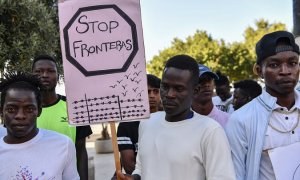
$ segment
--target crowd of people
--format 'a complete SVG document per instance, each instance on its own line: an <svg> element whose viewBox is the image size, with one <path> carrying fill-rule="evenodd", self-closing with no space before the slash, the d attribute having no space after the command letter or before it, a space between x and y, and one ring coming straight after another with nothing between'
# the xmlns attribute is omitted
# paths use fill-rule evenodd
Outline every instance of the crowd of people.
<svg viewBox="0 0 300 180"><path fill-rule="evenodd" d="M115 173L111 179L132 180L181 180L185 179L194 180L275 180L278 172L273 167L275 163L270 156L271 151L300 142L300 129L299 124L300 114L300 93L295 89L299 78L299 47L295 42L294 36L286 31L276 31L263 36L256 44L256 52L257 58L254 67L255 73L264 81L264 87L254 80L247 79L232 83L234 92L228 77L219 71L214 72L208 67L202 64L198 64L193 57L186 55L177 55L168 59L163 70L161 79L151 74L147 74L149 105L151 114L149 119L144 121L120 122L117 132L117 138L121 160L122 170ZM5 126L0 128L0 179L39 179L88 180L88 157L86 147L86 137L92 134L91 126L72 127L68 125L66 97L56 93L55 88L58 81L57 63L51 56L42 55L34 58L31 73L17 72L12 72L5 74L0 83L1 99L1 117ZM300 156L298 152L288 152L295 156Z"/></svg>

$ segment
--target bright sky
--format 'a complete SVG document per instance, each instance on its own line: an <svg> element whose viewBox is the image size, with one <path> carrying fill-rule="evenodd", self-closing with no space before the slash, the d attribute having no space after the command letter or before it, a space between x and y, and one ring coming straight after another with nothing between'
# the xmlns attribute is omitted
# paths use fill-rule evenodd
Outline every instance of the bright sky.
<svg viewBox="0 0 300 180"><path fill-rule="evenodd" d="M292 31L293 20L292 9L292 0L210 0L141 0L141 9L146 59L150 60L154 55L158 55L159 51L164 49L170 46L173 39L177 37L183 40L190 35L193 35L197 30L204 30L211 34L214 39L223 39L227 42L239 41L243 41L243 31L249 26L254 27L254 21L263 18L272 23L277 22L281 22L286 24L289 31Z"/></svg>

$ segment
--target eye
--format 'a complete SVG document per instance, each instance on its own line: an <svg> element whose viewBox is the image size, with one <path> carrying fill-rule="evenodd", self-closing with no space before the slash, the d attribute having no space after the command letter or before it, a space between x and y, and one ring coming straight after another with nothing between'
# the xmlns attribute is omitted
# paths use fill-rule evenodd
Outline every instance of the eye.
<svg viewBox="0 0 300 180"><path fill-rule="evenodd" d="M270 63L268 66L272 68L277 68L279 65L276 63Z"/></svg>
<svg viewBox="0 0 300 180"><path fill-rule="evenodd" d="M35 111L37 109L34 107L27 107L26 110L28 113L31 113Z"/></svg>
<svg viewBox="0 0 300 180"><path fill-rule="evenodd" d="M16 108L12 107L6 107L5 111L6 109L6 112L10 113L14 113L16 110Z"/></svg>

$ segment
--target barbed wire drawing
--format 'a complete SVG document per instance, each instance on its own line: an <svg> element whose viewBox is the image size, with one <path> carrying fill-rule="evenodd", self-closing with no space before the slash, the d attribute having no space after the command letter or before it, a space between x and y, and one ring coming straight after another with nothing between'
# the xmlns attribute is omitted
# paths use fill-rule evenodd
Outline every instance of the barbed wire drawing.
<svg viewBox="0 0 300 180"><path fill-rule="evenodd" d="M72 102L73 113L72 122L76 124L85 123L95 123L100 122L106 120L115 120L119 121L136 118L143 117L147 111L142 103L144 103L142 98L136 98L120 99L120 97L116 95L101 97L94 97L90 98L85 95L84 98L77 100Z"/></svg>

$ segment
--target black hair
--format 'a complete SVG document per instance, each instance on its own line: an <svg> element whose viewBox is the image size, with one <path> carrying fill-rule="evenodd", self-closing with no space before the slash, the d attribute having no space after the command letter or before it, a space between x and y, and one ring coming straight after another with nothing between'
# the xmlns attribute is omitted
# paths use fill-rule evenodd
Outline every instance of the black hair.
<svg viewBox="0 0 300 180"><path fill-rule="evenodd" d="M54 62L56 67L57 67L57 63L53 57L48 55L38 55L40 56L35 57L32 64L32 70L33 70L35 63L39 61L40 60L48 60Z"/></svg>
<svg viewBox="0 0 300 180"><path fill-rule="evenodd" d="M193 85L197 85L198 84L199 74L199 69L198 64L195 59L187 55L178 55L171 57L166 63L165 68L167 68L171 67L183 70L187 70L191 72L192 76L191 78Z"/></svg>
<svg viewBox="0 0 300 180"><path fill-rule="evenodd" d="M245 92L247 96L248 96L252 99L256 98L258 96L262 93L262 88L256 81L249 79L245 79L247 80L242 80L235 83L234 84L234 88L237 89L235 88L239 88L244 92Z"/></svg>
<svg viewBox="0 0 300 180"><path fill-rule="evenodd" d="M217 74L219 78L214 80L216 86L228 85L229 87L230 83L228 77L220 72L221 71L216 71L216 75Z"/></svg>
<svg viewBox="0 0 300 180"><path fill-rule="evenodd" d="M160 88L161 79L156 76L151 74L147 74L147 84L152 87L155 88Z"/></svg>
<svg viewBox="0 0 300 180"><path fill-rule="evenodd" d="M42 85L41 85L40 81L36 75L34 75L27 73L19 71L17 72L13 72L4 74L4 78L1 78L0 82L1 102L1 108L3 108L3 107L7 92L10 89L20 89L33 91L35 95L38 107L41 107L41 94L40 90Z"/></svg>

